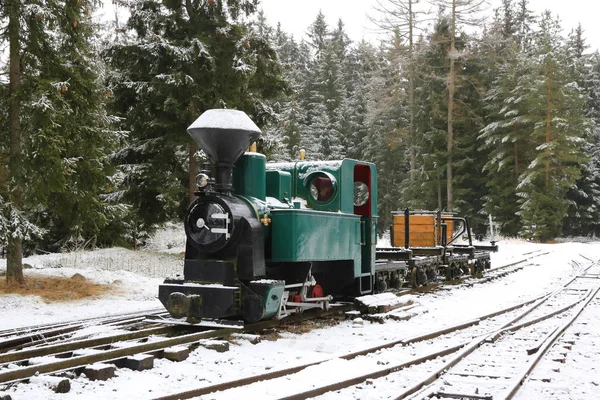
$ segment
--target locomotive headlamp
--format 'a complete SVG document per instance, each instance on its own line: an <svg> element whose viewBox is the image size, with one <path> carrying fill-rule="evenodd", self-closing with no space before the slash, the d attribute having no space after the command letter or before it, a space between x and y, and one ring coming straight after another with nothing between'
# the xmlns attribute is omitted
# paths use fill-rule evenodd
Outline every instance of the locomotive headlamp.
<svg viewBox="0 0 600 400"><path fill-rule="evenodd" d="M197 186L200 188L205 188L209 183L209 179L208 175L204 173L201 173L197 175L196 180Z"/></svg>

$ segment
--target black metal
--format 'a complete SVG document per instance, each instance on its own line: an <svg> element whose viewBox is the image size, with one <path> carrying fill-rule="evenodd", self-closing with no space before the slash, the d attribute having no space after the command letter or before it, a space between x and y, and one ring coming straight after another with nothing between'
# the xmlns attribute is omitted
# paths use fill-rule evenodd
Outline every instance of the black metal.
<svg viewBox="0 0 600 400"><path fill-rule="evenodd" d="M191 137L216 165L216 178L215 189L220 192L228 192L232 190L231 173L235 163L250 145L258 140L261 134L260 130L249 118L245 113L233 110L222 110L209 110L202 114L187 130Z"/></svg>
<svg viewBox="0 0 600 400"><path fill-rule="evenodd" d="M445 245L450 245L463 234L466 230L468 225L465 219L466 218L456 217L447 217L445 218L441 218L440 221L448 221L461 222L461 230L454 235L453 236L451 240ZM469 236L470 238L470 234L469 232Z"/></svg>
<svg viewBox="0 0 600 400"><path fill-rule="evenodd" d="M409 217L410 213L408 208L406 208L404 213L405 215L405 247L406 249L410 248L410 226Z"/></svg>
<svg viewBox="0 0 600 400"><path fill-rule="evenodd" d="M212 286L165 284L159 285L159 299L168 311L172 313L172 307L170 304L170 296L174 293L179 293L184 295L190 300L185 314L189 317L197 319L210 318L216 319L232 317L240 314L239 302L237 300L239 297L239 289L233 289L216 286Z"/></svg>
<svg viewBox="0 0 600 400"><path fill-rule="evenodd" d="M437 223L441 226L442 221L441 214L441 210L437 210L436 213L436 219ZM438 232L438 239L437 243L442 243L442 237L441 228Z"/></svg>
<svg viewBox="0 0 600 400"><path fill-rule="evenodd" d="M441 224L440 225L440 229L441 233L440 238L441 239L440 244L442 246L446 246L448 245L447 241L447 237L448 225L443 223Z"/></svg>
<svg viewBox="0 0 600 400"><path fill-rule="evenodd" d="M235 263L216 260L212 261L201 261L192 259L184 260L184 275L186 280L201 283L218 283L230 286L235 285Z"/></svg>
<svg viewBox="0 0 600 400"><path fill-rule="evenodd" d="M466 229L468 237L469 246L472 246L472 238L470 226L468 216L465 216L464 218L466 226Z"/></svg>
<svg viewBox="0 0 600 400"><path fill-rule="evenodd" d="M390 249L376 249L376 260L408 260L412 258L411 250L406 249L402 248L394 248Z"/></svg>

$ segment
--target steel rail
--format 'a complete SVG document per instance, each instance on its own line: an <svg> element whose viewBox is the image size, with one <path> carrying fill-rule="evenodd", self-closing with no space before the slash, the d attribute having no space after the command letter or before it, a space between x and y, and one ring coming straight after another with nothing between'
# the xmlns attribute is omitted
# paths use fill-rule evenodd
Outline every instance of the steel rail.
<svg viewBox="0 0 600 400"><path fill-rule="evenodd" d="M163 313L166 312L161 308L154 308L151 309L126 313L82 319L70 321L65 321L57 323L51 323L6 329L0 331L0 337L4 337L16 335L23 333L32 333L36 331L47 329L53 329L63 327L69 325L88 323L107 320L112 320L122 318L126 318Z"/></svg>
<svg viewBox="0 0 600 400"><path fill-rule="evenodd" d="M163 327L152 328L121 334L64 343L51 345L33 349L29 349L0 354L0 363L6 363L23 361L35 357L48 356L54 354L58 354L81 349L100 346L110 344L121 341L132 340L143 338L152 335L163 335L175 333L179 330L171 326Z"/></svg>
<svg viewBox="0 0 600 400"><path fill-rule="evenodd" d="M422 389L427 385L430 385L449 370L474 351L484 342L492 342L498 339L504 333L513 331L515 327L514 324L522 319L548 300L567 288L573 282L577 279L576 275L561 287L543 297L522 314L496 331L480 337L474 340L462 351L428 377L397 396L396 400L404 399L420 391L419 396L424 394ZM579 300L562 309L562 313L587 299L588 293L582 297ZM554 311L534 320L537 322L550 318L558 314ZM533 324L529 321L519 325L519 329ZM593 263L583 270L585 273L597 263Z"/></svg>
<svg viewBox="0 0 600 400"><path fill-rule="evenodd" d="M298 366L254 376L247 377L187 391L157 398L154 400L165 400L188 399L215 392L245 386L254 382L274 379L293 374L305 369L337 358L349 360L354 358L399 345L403 346L431 339L475 325L484 320L504 314L537 301L538 297L479 317L462 323L414 336L401 339L336 357L309 363ZM378 378L400 370L404 368L456 352L468 343L463 344L439 351L430 354L395 366L390 367L347 381L334 384L290 397L288 399L312 397L355 384L370 378ZM360 381L354 382L357 378ZM342 387L338 385L346 385Z"/></svg>
<svg viewBox="0 0 600 400"><path fill-rule="evenodd" d="M239 333L240 329L220 329L182 335L171 338L160 339L149 343L137 344L127 347L106 350L97 354L75 356L70 358L49 363L40 364L12 370L0 372L0 384L12 383L28 379L33 375L59 372L74 369L98 362L109 362L140 353L154 352L178 345L191 344L200 340L228 336L234 333ZM180 332L187 329L193 328L193 326L167 326L100 338L90 339L82 341L55 345L37 349L26 350L19 352L0 354L0 362L6 362L23 360L27 353L27 357L58 354L69 351L105 344L112 344L118 341L128 340L146 337L152 334ZM258 331L305 320L319 318L342 313L355 308L348 304L325 310L316 310L312 312L295 315L285 320L269 320L247 325L242 331L249 332Z"/></svg>
<svg viewBox="0 0 600 400"><path fill-rule="evenodd" d="M28 345L36 345L43 342L48 339L61 335L73 332L89 326L98 325L116 325L126 323L130 321L143 319L147 314L143 314L138 312L128 315L95 318L90 320L82 320L69 323L62 323L55 326L48 326L43 329L29 331L25 331L27 334L14 337L9 337L0 341L0 354L13 349ZM149 314L152 315L163 314L164 310L155 310Z"/></svg>
<svg viewBox="0 0 600 400"><path fill-rule="evenodd" d="M506 390L509 392L501 397L507 400L511 400L521 387L525 380L531 373L540 361L560 336L561 337L564 333L580 315L589 304L597 295L600 289L599 287L589 294L587 299L577 310L572 317L567 320L564 324L555 330L543 341L541 346L536 350L540 352L530 364L518 377L510 390Z"/></svg>

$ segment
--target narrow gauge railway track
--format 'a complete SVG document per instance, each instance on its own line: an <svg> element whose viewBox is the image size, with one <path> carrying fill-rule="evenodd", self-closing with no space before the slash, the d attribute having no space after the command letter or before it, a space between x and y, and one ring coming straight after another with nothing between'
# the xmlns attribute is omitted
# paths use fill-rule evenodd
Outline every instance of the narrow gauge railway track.
<svg viewBox="0 0 600 400"><path fill-rule="evenodd" d="M155 308L151 309L119 314L74 320L57 323L50 323L14 328L0 330L0 338L29 333L34 333L39 331L58 328L69 325L84 324L101 323L105 321L116 321L122 318L124 319L164 312L164 308Z"/></svg>
<svg viewBox="0 0 600 400"><path fill-rule="evenodd" d="M165 351L176 346L189 346L204 339L226 337L234 333L259 331L304 320L330 316L336 314L341 314L355 308L351 304L343 304L326 311L318 311L290 316L284 320L269 320L247 325L242 330L229 328L216 330L204 330L197 333L198 329L190 326L161 326L115 335L56 344L0 354L0 387L23 381L40 374L54 374L67 371L83 372L86 367L96 363L112 363L118 365L122 364L128 357L140 354L148 354L159 358L164 356ZM148 341L148 336L157 336L152 341Z"/></svg>
<svg viewBox="0 0 600 400"><path fill-rule="evenodd" d="M392 291L399 296L404 295L431 292L442 289L446 284L452 286L461 285L472 286L476 284L482 284L497 279L501 278L510 274L524 269L529 261L538 257L550 254L550 251L534 250L534 251L523 254L523 258L510 262L507 264L486 270L482 277L476 277L469 275L464 275L453 280L447 281L447 280L429 283L427 285L414 288L406 288Z"/></svg>
<svg viewBox="0 0 600 400"><path fill-rule="evenodd" d="M66 340L60 343L41 344L49 341L47 337L34 341L32 347L0 354L0 386L27 380L34 375L43 374L54 374L70 370L80 373L88 366L95 363L113 363L119 366L125 358L139 354L147 354L163 358L165 350L175 346L190 345L204 339L227 337L240 329L205 330L200 332L195 328L187 326L158 326L158 319L156 325L135 331L102 337L79 340ZM282 321L264 321L244 327L243 331L252 332L276 327L282 324L288 324L303 320L329 316L354 309L352 305L343 305L327 311L306 313L289 317ZM66 328L85 326L89 321L82 320L62 324L58 326L44 325L28 329L24 327L20 332L30 332L24 336L39 335L43 332L59 331ZM122 324L132 321L137 322L151 314L160 316L161 312L155 310L151 313L122 315L118 317L94 318L95 322L110 324ZM495 269L500 270L517 266L543 253L528 257ZM467 323L466 326L476 325L493 316L488 316ZM144 343L150 335L159 335L161 338L154 338L152 342ZM396 344L382 346L382 348L392 347ZM404 345L413 343L405 340ZM442 331L437 331L436 335L442 334ZM417 291L413 289L408 291L413 293Z"/></svg>
<svg viewBox="0 0 600 400"><path fill-rule="evenodd" d="M453 326L397 341L391 342L338 357L286 369L203 387L195 390L174 394L156 399L163 400L186 399L211 394L210 399L233 398L252 388L270 398L290 400L311 398L366 382L390 375L402 373L416 367L422 367L426 361L433 361L434 366L448 361L432 374L428 374L428 380L438 378L449 366L492 338L501 338L503 334L517 331L522 328L531 327L567 312L578 314L598 291L596 287L594 291L586 290L584 296L579 296L575 302L569 298L582 292L578 289L557 290L542 297ZM302 371L322 367L322 373L312 371L313 376L323 377L318 387L314 387L299 393L274 394L269 387L307 387L306 376L302 377ZM439 391L433 389L422 397L418 391L427 384L427 379L419 383L414 376L407 381L413 381L413 386L396 388L395 392L402 394L389 397L401 399L417 393L416 398L422 399L432 395L439 395ZM370 371L365 374L334 382L328 384L326 377L332 368L342 368L346 371ZM382 359L397 360L382 363L385 367L369 366L361 356L377 353L378 365ZM398 362L398 352L391 348L395 346L410 346L411 358ZM335 364L331 367L326 363L336 360L356 360L356 366ZM448 398L464 398L483 399L492 397L480 397L476 394L453 397L453 393L448 393ZM547 347L551 345L552 341L546 340L535 344ZM569 286L579 278L575 277L565 286ZM550 299L558 299L553 305L548 305ZM274 379L285 380L278 386ZM391 350L387 355L382 352L385 348ZM564 305L565 299L569 299L568 304ZM530 346L531 352L537 346ZM402 380L405 384L407 379L403 376ZM441 342L442 336L448 336Z"/></svg>
<svg viewBox="0 0 600 400"><path fill-rule="evenodd" d="M396 399L461 398L486 399L512 399L540 361L583 311L597 296L600 289L600 284L597 280L600 271L600 267L596 261L580 275L576 276L560 289L546 296L536 304L536 308L519 323L515 321L499 330L476 339L466 346L454 357L444 363L425 379L417 383L400 394Z"/></svg>
<svg viewBox="0 0 600 400"><path fill-rule="evenodd" d="M27 347L32 347L56 342L69 340L72 336L88 327L95 326L114 327L122 329L136 329L148 324L143 321L149 316L158 316L167 314L164 310L152 309L152 310L130 313L107 317L94 318L85 320L81 320L56 324L50 324L4 331L4 336L0 338L0 354L12 350L20 350Z"/></svg>
<svg viewBox="0 0 600 400"><path fill-rule="evenodd" d="M208 394L218 397L218 392L232 389L240 390L240 394L251 384L262 384L269 385L268 381L278 378L287 378L292 375L312 367L326 366L328 362L338 359L345 360L355 360L356 364L361 364L365 361L359 357L377 354L379 359L385 357L382 351L387 351L389 358L397 358L397 347L404 349L411 347L412 352L424 354L399 364L380 368L367 374L342 382L338 382L301 393L284 397L281 399L302 399L316 396L356 384L368 379L372 379L384 376L411 365L420 363L455 352L465 345L441 345L437 351L433 352L426 350L429 344L425 342L452 334L451 338L446 338L446 342L454 341L456 335L466 338L479 335L498 326L507 318L519 312L520 309L540 299L537 298L454 325L448 326L418 335L384 343L344 355L263 374L208 386L189 391L162 397L155 400L164 400L187 399ZM224 396L230 399L236 395Z"/></svg>

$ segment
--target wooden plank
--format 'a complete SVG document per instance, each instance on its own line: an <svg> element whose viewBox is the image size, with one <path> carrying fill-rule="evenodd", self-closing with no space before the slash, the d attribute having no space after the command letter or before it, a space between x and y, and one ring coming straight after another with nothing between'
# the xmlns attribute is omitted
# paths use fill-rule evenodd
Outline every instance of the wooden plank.
<svg viewBox="0 0 600 400"><path fill-rule="evenodd" d="M434 224L434 217L432 216L410 216L409 221L411 225L429 225L433 226ZM394 225L399 224L405 225L404 224L405 216L393 216L393 221Z"/></svg>

